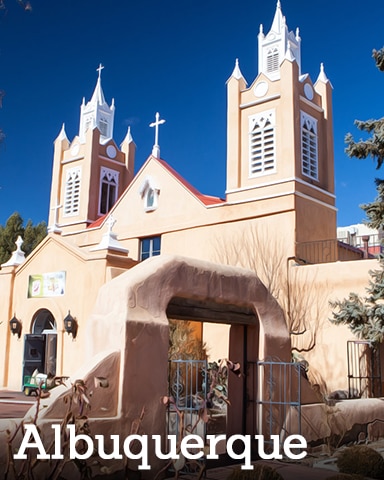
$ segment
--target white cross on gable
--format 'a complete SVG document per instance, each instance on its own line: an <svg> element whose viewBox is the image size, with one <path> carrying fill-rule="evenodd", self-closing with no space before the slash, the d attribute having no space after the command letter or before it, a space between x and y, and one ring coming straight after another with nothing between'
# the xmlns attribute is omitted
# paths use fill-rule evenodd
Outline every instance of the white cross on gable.
<svg viewBox="0 0 384 480"><path fill-rule="evenodd" d="M113 226L115 225L116 221L116 220L111 214L108 218L106 224L108 228L108 234L112 233Z"/></svg>
<svg viewBox="0 0 384 480"><path fill-rule="evenodd" d="M153 127L155 127L155 141L152 152L152 155L157 158L160 158L160 150L158 142L159 126L160 125L165 123L165 120L163 119L160 120L160 115L158 111L155 116L155 122L153 122L148 126Z"/></svg>
<svg viewBox="0 0 384 480"><path fill-rule="evenodd" d="M54 211L54 218L53 225L50 225L48 228L48 232L55 233L61 233L61 231L59 227L58 226L58 221L59 209L62 208L62 205L59 205L59 202L57 198L56 205L50 208Z"/></svg>
<svg viewBox="0 0 384 480"><path fill-rule="evenodd" d="M58 224L58 211L61 207L62 209L62 205L59 205L58 199L56 202L56 205L51 208L52 211L53 209L55 213L54 216L54 223L57 224Z"/></svg>

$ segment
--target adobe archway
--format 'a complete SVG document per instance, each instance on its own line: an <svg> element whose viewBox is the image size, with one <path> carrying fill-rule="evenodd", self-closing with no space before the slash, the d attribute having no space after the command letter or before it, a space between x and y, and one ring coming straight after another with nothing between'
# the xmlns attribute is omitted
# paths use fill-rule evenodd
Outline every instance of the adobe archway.
<svg viewBox="0 0 384 480"><path fill-rule="evenodd" d="M132 423L137 418L144 406L145 413L141 428L146 435L165 435L165 408L159 399L167 393L168 345L169 339L167 309L177 308L179 312L184 308L208 305L214 306L218 312L215 322L223 321L227 310L235 311L230 341L230 351L244 344L244 324L249 326L247 358L252 360L272 358L290 362L290 338L281 308L256 275L252 271L176 256L159 256L150 258L101 287L94 310L88 321L86 331L89 363L73 375L73 379L82 378L93 392L90 416L95 422L91 430L95 433L120 435L122 439L129 434ZM227 435L240 433L245 429L237 421L242 418L237 412L245 407L236 396L231 399L234 415L229 416ZM54 402L55 398L65 393L58 390L52 396L51 404L44 411L40 423L59 418L63 402ZM110 392L94 388L95 377L108 377ZM150 463L155 471L162 464L153 451L149 451Z"/></svg>

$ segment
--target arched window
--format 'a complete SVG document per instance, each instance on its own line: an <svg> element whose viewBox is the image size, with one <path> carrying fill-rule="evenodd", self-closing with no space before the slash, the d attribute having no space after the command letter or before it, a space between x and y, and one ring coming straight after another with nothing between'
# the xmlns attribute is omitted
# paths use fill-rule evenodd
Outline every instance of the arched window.
<svg viewBox="0 0 384 480"><path fill-rule="evenodd" d="M34 316L32 323L32 330L31 328L33 334L41 334L47 330L56 331L56 323L54 318L52 314L49 310L45 309L40 309Z"/></svg>
<svg viewBox="0 0 384 480"><path fill-rule="evenodd" d="M106 118L102 117L101 117L99 121L99 123L98 127L102 136L107 137L108 135L108 122Z"/></svg>
<svg viewBox="0 0 384 480"><path fill-rule="evenodd" d="M100 188L99 214L102 215L108 213L115 203L117 198L118 192L118 184L119 172L109 169L105 167L101 167Z"/></svg>
<svg viewBox="0 0 384 480"><path fill-rule="evenodd" d="M273 173L276 171L275 140L275 110L269 110L249 117L249 176L252 177Z"/></svg>
<svg viewBox="0 0 384 480"><path fill-rule="evenodd" d="M305 113L301 111L301 132L302 154L302 174L318 181L318 147L317 124L317 120Z"/></svg>
<svg viewBox="0 0 384 480"><path fill-rule="evenodd" d="M152 208L154 207L155 197L155 193L154 189L150 188L149 188L147 192L146 201L146 207L147 209Z"/></svg>
<svg viewBox="0 0 384 480"><path fill-rule="evenodd" d="M76 167L67 170L66 175L65 191L64 210L64 216L70 216L79 214L80 197L81 175L81 167Z"/></svg>
<svg viewBox="0 0 384 480"><path fill-rule="evenodd" d="M157 184L150 176L146 177L141 185L139 192L140 195L144 201L144 210L147 212L152 212L158 208L158 200L160 189L155 186Z"/></svg>

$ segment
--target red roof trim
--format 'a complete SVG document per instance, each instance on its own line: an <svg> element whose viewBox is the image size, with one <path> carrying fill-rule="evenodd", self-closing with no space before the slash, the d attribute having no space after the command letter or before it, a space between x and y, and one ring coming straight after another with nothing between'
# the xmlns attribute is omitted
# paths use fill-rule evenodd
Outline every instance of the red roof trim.
<svg viewBox="0 0 384 480"><path fill-rule="evenodd" d="M205 195L200 192L194 187L166 162L161 159L156 159L159 163L165 167L180 183L184 186L197 198L205 205L212 205L225 203L225 200L221 198L213 196Z"/></svg>
<svg viewBox="0 0 384 480"><path fill-rule="evenodd" d="M105 214L97 220L88 225L87 228L95 228L101 226L101 225L107 216L107 214Z"/></svg>
<svg viewBox="0 0 384 480"><path fill-rule="evenodd" d="M151 158L157 161L170 173L189 191L206 206L211 205L222 204L226 202L224 199L215 196L205 195L200 192L194 187L175 170L165 161L161 159L157 159L154 157ZM87 226L87 228L96 228L102 225L108 214L105 214L98 219Z"/></svg>

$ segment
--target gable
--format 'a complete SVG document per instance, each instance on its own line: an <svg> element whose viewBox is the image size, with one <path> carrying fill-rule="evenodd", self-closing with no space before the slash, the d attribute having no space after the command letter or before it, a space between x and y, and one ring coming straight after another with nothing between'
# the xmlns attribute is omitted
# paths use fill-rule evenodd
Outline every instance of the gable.
<svg viewBox="0 0 384 480"><path fill-rule="evenodd" d="M202 194L189 183L164 161L150 157L112 209L111 213L116 220L116 231L120 234L129 232L129 236L145 236L149 230L163 232L168 229L178 228L187 221L190 224L201 224L202 219L207 213L207 206L226 203L222 199ZM88 230L104 226L105 218L101 218L89 226ZM146 204L147 196L152 189L155 197L153 205Z"/></svg>

